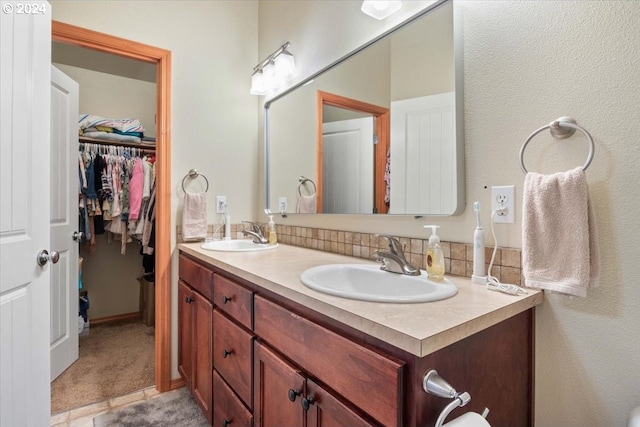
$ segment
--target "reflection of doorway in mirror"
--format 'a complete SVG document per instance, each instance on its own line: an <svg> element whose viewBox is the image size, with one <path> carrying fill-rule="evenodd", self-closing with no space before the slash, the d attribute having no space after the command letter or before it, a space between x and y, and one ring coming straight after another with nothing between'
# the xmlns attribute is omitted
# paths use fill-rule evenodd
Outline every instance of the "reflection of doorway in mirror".
<svg viewBox="0 0 640 427"><path fill-rule="evenodd" d="M385 203L386 186L384 176L387 160L387 153L389 145L389 124L390 116L387 108L332 94L318 90L317 95L318 132L317 141L317 169L318 197L317 204L319 213L387 213L389 207ZM360 160L358 164L368 161L371 166L369 169L371 178L368 183L358 182L362 189L366 184L373 196L367 206L362 205L357 212L331 212L324 208L324 195L327 194L322 187L326 181L322 171L329 170L323 166L324 160L323 126L326 122L323 111L326 106L335 107L353 112L359 112L361 117L365 116L371 119L371 126L375 136L370 137L371 149L367 159ZM361 167L352 162L350 167L357 168ZM348 168L349 164L345 164L341 167ZM352 159L348 155L343 160ZM374 138L377 142L374 146Z"/></svg>
<svg viewBox="0 0 640 427"><path fill-rule="evenodd" d="M372 213L374 188L373 181L373 117L367 117L329 122L323 124L323 169L322 196L324 213L357 214L367 214Z"/></svg>
<svg viewBox="0 0 640 427"><path fill-rule="evenodd" d="M456 144L455 93L449 92L434 95L395 101L391 103L392 118L391 123L391 133L393 140L390 159L394 172L391 181L391 208L389 213L448 215L455 211L457 205L456 190L458 184Z"/></svg>

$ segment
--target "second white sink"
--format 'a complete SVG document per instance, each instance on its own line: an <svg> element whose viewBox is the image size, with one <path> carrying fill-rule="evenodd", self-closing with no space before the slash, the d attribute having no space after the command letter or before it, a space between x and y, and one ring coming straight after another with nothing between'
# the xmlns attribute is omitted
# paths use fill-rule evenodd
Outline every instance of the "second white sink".
<svg viewBox="0 0 640 427"><path fill-rule="evenodd" d="M413 303L437 301L454 296L457 292L457 286L445 278L442 282L435 282L428 279L426 273L422 270L420 276L411 276L387 272L380 269L378 265L354 264L330 264L310 268L301 273L301 280L304 285L317 291L345 298L378 302L403 303Z"/></svg>

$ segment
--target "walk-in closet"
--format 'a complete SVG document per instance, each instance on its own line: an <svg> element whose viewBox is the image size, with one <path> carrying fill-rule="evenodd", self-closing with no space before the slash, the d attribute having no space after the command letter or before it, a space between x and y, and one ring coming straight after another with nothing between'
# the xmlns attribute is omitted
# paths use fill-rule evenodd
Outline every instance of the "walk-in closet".
<svg viewBox="0 0 640 427"><path fill-rule="evenodd" d="M156 65L75 46L54 42L52 46L52 64L79 84L78 159L73 173L78 179L79 194L68 195L78 199L79 261L78 265L79 311L78 315L79 359L51 382L52 415L92 403L100 402L153 386L155 381L155 173L157 164L155 143L156 129Z"/></svg>

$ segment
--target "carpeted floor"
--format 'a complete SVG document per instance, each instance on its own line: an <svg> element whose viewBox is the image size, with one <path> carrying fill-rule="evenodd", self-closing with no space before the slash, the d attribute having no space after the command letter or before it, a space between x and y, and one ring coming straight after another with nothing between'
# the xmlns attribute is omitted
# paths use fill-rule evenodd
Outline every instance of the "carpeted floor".
<svg viewBox="0 0 640 427"><path fill-rule="evenodd" d="M57 378L51 385L51 413L55 414L74 408L124 395L153 385L155 381L155 355L154 338L155 328L147 326L138 320L90 326L88 335L80 337L79 352L79 359Z"/></svg>
<svg viewBox="0 0 640 427"><path fill-rule="evenodd" d="M94 427L100 427L205 427L209 425L204 415L196 403L191 397L187 388L183 388L162 394L142 402L94 417Z"/></svg>

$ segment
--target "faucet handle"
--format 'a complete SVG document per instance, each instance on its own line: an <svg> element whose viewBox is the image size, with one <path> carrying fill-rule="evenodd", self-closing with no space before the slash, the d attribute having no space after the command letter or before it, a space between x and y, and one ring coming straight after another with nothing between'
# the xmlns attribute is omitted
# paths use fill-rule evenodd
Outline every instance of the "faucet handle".
<svg viewBox="0 0 640 427"><path fill-rule="evenodd" d="M262 233L262 231L261 227L257 223L250 221L240 221L243 223L249 224L251 227L252 231L256 232L257 233Z"/></svg>
<svg viewBox="0 0 640 427"><path fill-rule="evenodd" d="M376 234L376 236L381 237L387 239L388 248L393 254L403 256L404 248L400 240L395 237L390 235L380 234Z"/></svg>

